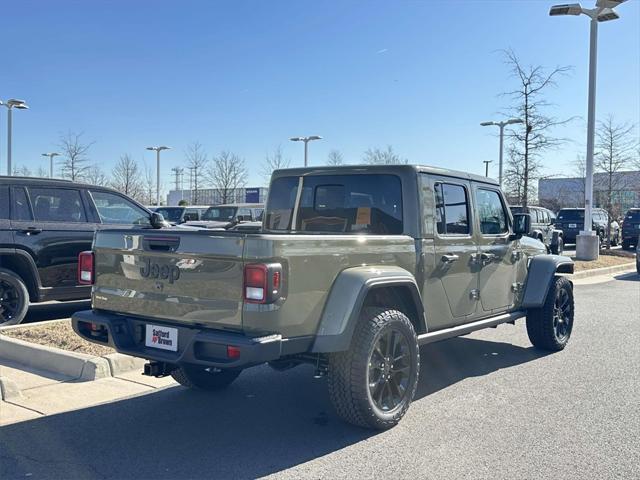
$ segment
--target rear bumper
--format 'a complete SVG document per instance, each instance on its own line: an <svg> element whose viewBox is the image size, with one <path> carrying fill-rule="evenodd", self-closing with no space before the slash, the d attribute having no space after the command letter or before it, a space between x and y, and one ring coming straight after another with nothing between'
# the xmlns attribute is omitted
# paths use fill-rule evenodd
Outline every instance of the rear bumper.
<svg viewBox="0 0 640 480"><path fill-rule="evenodd" d="M72 318L72 325L75 332L83 338L94 343L111 346L121 353L154 361L178 365L183 364L197 364L224 369L231 368L243 368L278 359L283 356L307 351L313 340L309 337L301 337L293 339L283 339L279 334L256 338L248 337L242 334L177 325L165 322L132 317L95 310L75 312ZM145 346L146 324L160 325L178 329L178 344L175 352ZM98 335L92 335L87 324L95 324L105 327L106 331ZM239 350L240 354L238 358L229 358L226 353L229 345Z"/></svg>

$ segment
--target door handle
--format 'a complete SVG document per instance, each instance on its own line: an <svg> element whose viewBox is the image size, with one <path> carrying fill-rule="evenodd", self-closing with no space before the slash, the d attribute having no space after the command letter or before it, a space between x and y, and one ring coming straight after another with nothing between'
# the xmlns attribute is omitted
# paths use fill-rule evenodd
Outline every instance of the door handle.
<svg viewBox="0 0 640 480"><path fill-rule="evenodd" d="M42 229L33 227L29 227L29 228L21 230L19 231L27 235L34 235L38 234L42 232Z"/></svg>
<svg viewBox="0 0 640 480"><path fill-rule="evenodd" d="M482 265L490 263L497 258L497 255L492 253L484 253L484 252L480 254L480 258Z"/></svg>
<svg viewBox="0 0 640 480"><path fill-rule="evenodd" d="M446 264L449 264L454 262L458 260L459 258L459 256L454 254L446 254L441 257L441 261Z"/></svg>

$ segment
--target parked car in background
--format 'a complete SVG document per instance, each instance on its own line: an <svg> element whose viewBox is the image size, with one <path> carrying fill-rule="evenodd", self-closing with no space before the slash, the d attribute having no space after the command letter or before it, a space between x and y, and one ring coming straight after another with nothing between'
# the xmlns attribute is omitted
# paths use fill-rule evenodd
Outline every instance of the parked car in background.
<svg viewBox="0 0 640 480"><path fill-rule="evenodd" d="M640 208L632 208L627 211L624 217L622 224L622 249L629 249L634 245L638 246L638 237L640 234Z"/></svg>
<svg viewBox="0 0 640 480"><path fill-rule="evenodd" d="M154 211L163 215L164 219L173 225L182 224L189 221L199 221L210 206L164 206L154 207L153 211Z"/></svg>
<svg viewBox="0 0 640 480"><path fill-rule="evenodd" d="M204 212L199 221L189 221L184 223L185 226L213 229L226 229L242 222L250 222L261 221L264 208L264 204L257 204L239 203L237 204L227 204L214 206L210 207Z"/></svg>
<svg viewBox="0 0 640 480"><path fill-rule="evenodd" d="M78 252L90 249L95 231L99 229L141 227L150 227L150 211L132 199L110 188L87 185L61 180L37 178L0 176L0 326L20 323L26 314L30 302L42 302L52 300L75 300L89 298L91 291L90 286L77 284Z"/></svg>
<svg viewBox="0 0 640 480"><path fill-rule="evenodd" d="M637 239L636 244L636 264L637 272L640 276L640 235Z"/></svg>
<svg viewBox="0 0 640 480"><path fill-rule="evenodd" d="M555 214L551 211L545 208L536 206L513 206L509 208L513 214L519 214L528 213L531 217L531 227L528 236L539 240L546 246L548 252L556 254L562 254L564 246L563 232L554 226Z"/></svg>
<svg viewBox="0 0 640 480"><path fill-rule="evenodd" d="M585 208L565 208L558 211L555 227L562 230L565 244L569 243L575 244L578 233L584 229L584 224ZM599 208L592 209L592 228L600 238L600 244L604 245L607 235L607 226L610 225L610 237L611 245L614 246L618 244L620 240L620 229L617 222L610 220L610 216L606 210Z"/></svg>

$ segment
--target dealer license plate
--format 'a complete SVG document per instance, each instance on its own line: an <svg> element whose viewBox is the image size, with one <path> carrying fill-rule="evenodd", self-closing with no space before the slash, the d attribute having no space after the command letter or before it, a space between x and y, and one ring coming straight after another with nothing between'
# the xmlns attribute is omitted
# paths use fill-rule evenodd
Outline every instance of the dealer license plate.
<svg viewBox="0 0 640 480"><path fill-rule="evenodd" d="M177 351L178 339L178 329L169 327L147 324L146 329L145 345L149 347L173 351Z"/></svg>
<svg viewBox="0 0 640 480"><path fill-rule="evenodd" d="M569 224L569 228L577 228L577 224L574 223L570 223L572 224Z"/></svg>

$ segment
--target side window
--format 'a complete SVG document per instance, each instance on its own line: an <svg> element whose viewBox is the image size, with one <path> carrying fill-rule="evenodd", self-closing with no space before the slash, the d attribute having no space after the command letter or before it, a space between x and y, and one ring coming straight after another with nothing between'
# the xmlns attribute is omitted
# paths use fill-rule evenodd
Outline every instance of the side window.
<svg viewBox="0 0 640 480"><path fill-rule="evenodd" d="M435 187L436 205L436 222L438 234L445 235L467 235L470 233L468 199L466 190L463 186L444 183L436 183Z"/></svg>
<svg viewBox="0 0 640 480"><path fill-rule="evenodd" d="M532 210L531 208L532 218L532 223L542 223L542 220L541 213L538 209L534 208Z"/></svg>
<svg viewBox="0 0 640 480"><path fill-rule="evenodd" d="M245 220L250 220L252 219L251 210L247 208L239 208L237 214L238 216L242 216Z"/></svg>
<svg viewBox="0 0 640 480"><path fill-rule="evenodd" d="M547 211L542 211L543 215L543 222L546 226L547 225L550 223L549 215Z"/></svg>
<svg viewBox="0 0 640 480"><path fill-rule="evenodd" d="M85 222L87 221L79 190L61 188L29 188L29 193L33 207L35 221L52 222Z"/></svg>
<svg viewBox="0 0 640 480"><path fill-rule="evenodd" d="M478 189L476 192L476 201L481 232L482 234L491 235L503 234L508 232L508 226L506 213L503 204L497 191L492 190Z"/></svg>
<svg viewBox="0 0 640 480"><path fill-rule="evenodd" d="M29 221L33 220L33 218L26 193L25 189L21 187L14 187L12 190L12 219L20 221Z"/></svg>
<svg viewBox="0 0 640 480"><path fill-rule="evenodd" d="M126 224L149 225L149 214L144 210L122 196L108 192L102 191L91 191L90 193L99 215L102 223L111 224Z"/></svg>

